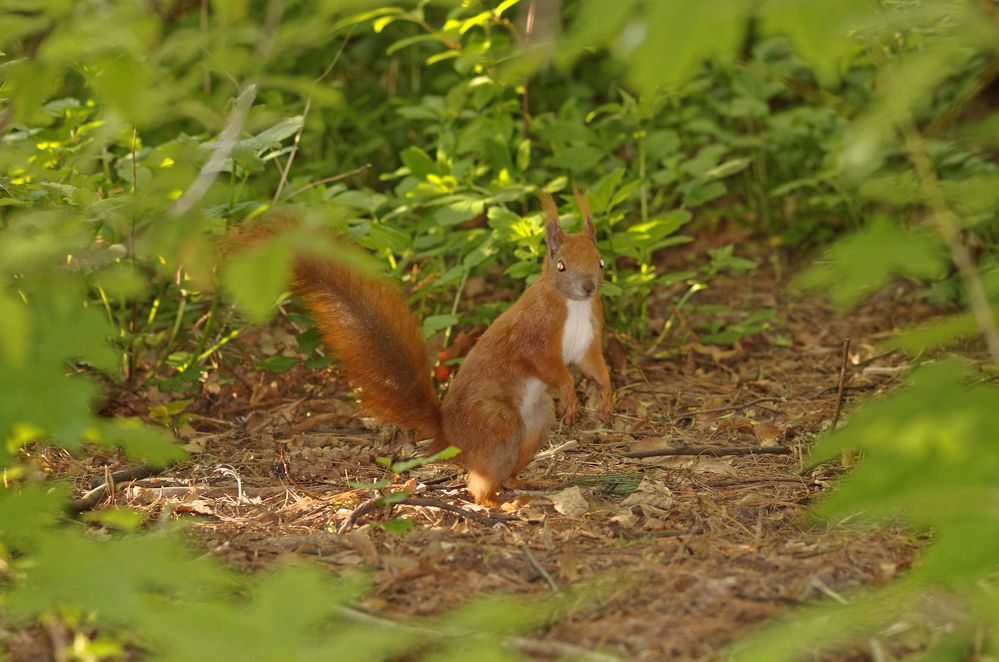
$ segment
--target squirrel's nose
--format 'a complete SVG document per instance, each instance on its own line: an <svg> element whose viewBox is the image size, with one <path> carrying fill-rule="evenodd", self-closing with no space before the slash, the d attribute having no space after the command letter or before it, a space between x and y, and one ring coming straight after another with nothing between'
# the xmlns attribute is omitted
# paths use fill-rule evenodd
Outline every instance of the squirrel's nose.
<svg viewBox="0 0 999 662"><path fill-rule="evenodd" d="M587 280L582 281L581 286L583 291L586 296L590 296L594 292L595 288L595 283L591 280L587 279Z"/></svg>

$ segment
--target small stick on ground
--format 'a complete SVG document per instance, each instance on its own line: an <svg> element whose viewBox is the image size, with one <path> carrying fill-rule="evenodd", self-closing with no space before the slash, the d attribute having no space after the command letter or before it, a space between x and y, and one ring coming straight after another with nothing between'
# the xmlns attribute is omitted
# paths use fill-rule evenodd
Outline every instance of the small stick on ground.
<svg viewBox="0 0 999 662"><path fill-rule="evenodd" d="M337 531L340 534L344 534L349 531L357 519L378 507L381 497L377 497L364 502L354 509L345 521L340 526Z"/></svg>
<svg viewBox="0 0 999 662"><path fill-rule="evenodd" d="M482 515L443 501L432 499L416 497L410 497L404 500L396 502L391 505L405 505L434 508L454 513L486 526L492 526L500 522L516 519L505 515ZM346 533L360 517L370 512L381 505L383 497L376 497L363 503L356 508L338 529L338 533Z"/></svg>
<svg viewBox="0 0 999 662"><path fill-rule="evenodd" d="M107 476L102 484L92 489L79 498L70 502L68 506L69 513L78 514L90 510L100 502L109 492L109 488L113 489L115 484L148 477L157 473L158 469L144 464L111 473L109 477Z"/></svg>
<svg viewBox="0 0 999 662"><path fill-rule="evenodd" d="M424 485L431 486L440 485L454 480L459 477L459 473L449 473L437 477L428 479L421 481Z"/></svg>
<svg viewBox="0 0 999 662"><path fill-rule="evenodd" d="M792 449L783 447L740 447L724 448L689 446L687 447L654 449L639 451L628 451L621 454L623 457L636 458L667 456L693 456L704 455L721 457L722 456L767 455L782 455L792 453Z"/></svg>
<svg viewBox="0 0 999 662"><path fill-rule="evenodd" d="M522 652L533 653L545 658L557 658L583 660L598 662L620 662L623 658L562 641L532 639L527 637L506 635L502 640L505 646ZM435 628L398 622L348 606L341 606L336 608L340 616L355 622L376 625L383 629L401 631L434 638L443 637L458 637L467 638L471 633L464 629L443 627Z"/></svg>
<svg viewBox="0 0 999 662"><path fill-rule="evenodd" d="M845 386L849 356L849 350L851 339L847 337L843 339L842 352L842 357L838 384L836 405L833 419L831 425L831 432L836 430L841 413L844 400ZM841 466L846 467L851 467L854 463L854 454L852 449L844 448L841 454Z"/></svg>
<svg viewBox="0 0 999 662"><path fill-rule="evenodd" d="M844 399L845 387L851 339L848 337L843 339L841 364L838 385L836 406L831 428L834 431L837 427L841 412Z"/></svg>
<svg viewBox="0 0 999 662"><path fill-rule="evenodd" d="M284 475L293 486L311 498L321 501L326 498L310 490L301 485L292 475L286 457L287 444L282 442L275 442L275 444Z"/></svg>
<svg viewBox="0 0 999 662"><path fill-rule="evenodd" d="M549 585L553 592L559 592L560 589L548 571L544 568L533 554L529 546L525 543L522 548L529 562L538 573Z"/></svg>
<svg viewBox="0 0 999 662"><path fill-rule="evenodd" d="M781 398L769 396L755 399L747 402L734 405L709 409L698 410L687 412L679 412L677 415L678 418L697 415L715 413L720 413L742 409L748 407L765 402L779 402Z"/></svg>
<svg viewBox="0 0 999 662"><path fill-rule="evenodd" d="M415 497L411 497L398 503L403 505L407 505L436 508L457 514L487 526L492 526L497 523L505 521L509 521L517 518L511 517L504 515L483 515L465 509L461 507L446 502L433 499Z"/></svg>

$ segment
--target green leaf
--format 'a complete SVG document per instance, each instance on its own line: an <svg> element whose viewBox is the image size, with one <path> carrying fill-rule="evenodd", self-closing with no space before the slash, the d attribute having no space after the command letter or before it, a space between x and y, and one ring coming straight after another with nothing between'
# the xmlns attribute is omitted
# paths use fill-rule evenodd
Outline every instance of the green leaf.
<svg viewBox="0 0 999 662"><path fill-rule="evenodd" d="M103 269L94 275L94 283L102 288L110 299L118 301L129 300L137 297L146 292L146 280L141 272L134 265L125 263L118 263Z"/></svg>
<svg viewBox="0 0 999 662"><path fill-rule="evenodd" d="M265 321L271 316L277 299L286 290L291 274L291 253L288 241L282 237L276 237L235 256L226 266L223 276L223 282L238 308L246 314L252 321L259 322Z"/></svg>
<svg viewBox="0 0 999 662"><path fill-rule="evenodd" d="M881 202L897 206L905 206L919 203L922 199L922 194L914 173L909 170L897 173L887 174L866 179L860 186L858 190L859 195L864 199Z"/></svg>
<svg viewBox="0 0 999 662"><path fill-rule="evenodd" d="M692 213L684 209L677 209L647 221L630 226L627 230L633 241L646 242L656 242L674 233L691 220Z"/></svg>
<svg viewBox="0 0 999 662"><path fill-rule="evenodd" d="M992 218L995 210L999 208L999 174L992 173L972 176L955 180L945 180L940 183L949 202L954 209L966 217L982 214L987 218Z"/></svg>
<svg viewBox="0 0 999 662"><path fill-rule="evenodd" d="M904 330L896 336L884 342L883 346L887 349L899 349L913 356L918 355L928 350L944 347L963 339L975 336L982 332L972 311L958 314L949 316ZM999 309L992 309L993 316L999 318Z"/></svg>
<svg viewBox="0 0 999 662"><path fill-rule="evenodd" d="M342 19L333 25L331 32L337 31L385 16L397 16L404 12L403 8L387 6L358 13Z"/></svg>
<svg viewBox="0 0 999 662"><path fill-rule="evenodd" d="M532 144L530 139L525 138L518 143L516 154L516 164L518 169L525 172L528 170L531 160L531 152Z"/></svg>
<svg viewBox="0 0 999 662"><path fill-rule="evenodd" d="M568 170L574 173L582 172L590 169L606 157L603 150L589 145L574 145L558 151L555 155L550 158L549 162L552 167Z"/></svg>
<svg viewBox="0 0 999 662"><path fill-rule="evenodd" d="M285 372L300 364L302 362L296 357L278 355L269 357L262 361L258 361L257 364L260 368L271 372L280 373Z"/></svg>
<svg viewBox="0 0 999 662"><path fill-rule="evenodd" d="M24 367L28 356L29 341L31 332L31 316L29 308L21 300L0 288L0 318L3 322L0 326L0 366L4 362L20 367Z"/></svg>
<svg viewBox="0 0 999 662"><path fill-rule="evenodd" d="M573 23L570 31L560 45L556 57L561 66L565 68L586 49L590 49L610 43L612 39L635 13L640 0L623 0L612 2L601 0L590 0L580 4L578 17Z"/></svg>
<svg viewBox="0 0 999 662"><path fill-rule="evenodd" d="M147 519L148 513L136 509L115 507L98 511L85 512L82 517L85 521L97 523L107 528L125 532L134 532Z"/></svg>
<svg viewBox="0 0 999 662"><path fill-rule="evenodd" d="M193 561L186 554L179 540L156 536L131 537L105 542L90 540L71 530L58 530L39 538L39 547L32 556L31 567L24 580L11 590L6 605L12 613L24 616L36 616L59 609L78 608L96 612L104 622L123 624L133 623L148 616L156 594L172 599L189 598L224 586L229 579L210 561Z"/></svg>
<svg viewBox="0 0 999 662"><path fill-rule="evenodd" d="M456 225L470 220L482 213L484 209L484 202L480 199L470 199L457 201L435 210L432 214L433 221L437 225L446 227Z"/></svg>
<svg viewBox="0 0 999 662"><path fill-rule="evenodd" d="M88 432L88 440L97 443L116 446L122 449L130 459L139 460L154 466L162 466L187 457L187 454L166 431L146 424L140 419L116 418L114 419L98 419L95 426Z"/></svg>
<svg viewBox="0 0 999 662"><path fill-rule="evenodd" d="M400 536L405 534L412 530L415 525L412 520L403 518L394 518L392 519L384 520L374 523L380 528L391 535Z"/></svg>
<svg viewBox="0 0 999 662"><path fill-rule="evenodd" d="M925 228L909 229L883 217L877 217L865 228L839 240L825 251L822 259L797 279L797 285L806 289L826 290L834 304L842 308L851 306L864 296L881 288L896 274L918 278L931 279L943 276L948 266L947 252L936 234Z"/></svg>
<svg viewBox="0 0 999 662"><path fill-rule="evenodd" d="M654 3L646 17L640 42L629 58L631 80L643 90L655 90L659 85L676 86L689 80L703 61L710 58L732 60L741 39L750 4L740 0L674 0ZM629 39L629 33L626 29L621 40Z"/></svg>
<svg viewBox="0 0 999 662"><path fill-rule="evenodd" d="M495 8L494 12L496 16L502 16L507 10L516 5L521 1L519 0L504 0Z"/></svg>
<svg viewBox="0 0 999 662"><path fill-rule="evenodd" d="M684 205L691 207L698 207L718 198L722 196L727 192L727 188L724 183L717 181L709 182L705 182L700 179L682 187Z"/></svg>
<svg viewBox="0 0 999 662"><path fill-rule="evenodd" d="M435 333L442 330L459 324L459 319L456 315L446 314L430 315L423 320L422 331L425 338L432 336Z"/></svg>
<svg viewBox="0 0 999 662"><path fill-rule="evenodd" d="M417 178L424 179L430 174L440 175L444 174L441 168L420 148L413 146L403 150L400 154L400 158L405 166L410 170L410 174Z"/></svg>
<svg viewBox="0 0 999 662"><path fill-rule="evenodd" d="M416 34L393 42L386 50L386 55L390 56L405 48L415 44L431 41L435 43L439 41L438 35L432 34Z"/></svg>
<svg viewBox="0 0 999 662"><path fill-rule="evenodd" d="M853 38L851 33L858 28L865 27L878 18L875 5L865 0L810 0L805 3L794 0L766 0L761 12L763 29L769 33L787 37L799 54L813 65L820 83L830 87L838 82L848 56L864 47L863 43Z"/></svg>
<svg viewBox="0 0 999 662"><path fill-rule="evenodd" d="M66 494L62 488L49 485L37 485L20 488L14 487L0 488L0 541L9 549L22 550L36 546L40 538L46 535L51 527L55 525L61 516L66 505Z"/></svg>
<svg viewBox="0 0 999 662"><path fill-rule="evenodd" d="M410 460L396 462L391 465L391 470L395 473L400 474L410 470L430 464L451 459L462 453L458 447L450 446L435 454L423 457L417 457Z"/></svg>
<svg viewBox="0 0 999 662"><path fill-rule="evenodd" d="M265 130L246 140L240 141L242 145L249 146L256 149L277 148L285 140L293 136L302 128L304 121L304 117L300 115L284 119Z"/></svg>

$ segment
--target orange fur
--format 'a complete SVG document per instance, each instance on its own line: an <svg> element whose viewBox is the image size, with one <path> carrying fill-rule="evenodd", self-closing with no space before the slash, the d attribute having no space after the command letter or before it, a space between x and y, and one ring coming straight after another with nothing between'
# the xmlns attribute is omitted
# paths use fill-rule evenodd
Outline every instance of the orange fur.
<svg viewBox="0 0 999 662"><path fill-rule="evenodd" d="M453 444L462 451L460 458L468 472L468 488L478 504L497 505L497 491L530 462L554 421L553 403L545 387L556 388L566 422L571 422L580 408L563 351L571 309L576 311L572 339L579 354L569 358L601 385L605 420L612 414L612 386L601 349L603 312L599 296L602 268L591 217L582 195L577 193L585 223L584 231L567 235L559 228L556 206L548 194L542 194L548 248L540 277L484 333L462 363L443 403L439 403L431 382L426 348L419 334L420 326L399 290L384 279L360 274L344 266L309 257L298 258L295 268L296 288L329 346L341 360L351 381L360 388L363 406L382 420L433 437L432 452Z"/></svg>
<svg viewBox="0 0 999 662"><path fill-rule="evenodd" d="M420 326L399 289L385 279L365 275L339 264L306 258L295 261L295 290L316 321L325 343L341 361L354 387L359 388L363 408L376 417L435 440L434 450L443 449L440 402L431 380L426 349L420 334Z"/></svg>

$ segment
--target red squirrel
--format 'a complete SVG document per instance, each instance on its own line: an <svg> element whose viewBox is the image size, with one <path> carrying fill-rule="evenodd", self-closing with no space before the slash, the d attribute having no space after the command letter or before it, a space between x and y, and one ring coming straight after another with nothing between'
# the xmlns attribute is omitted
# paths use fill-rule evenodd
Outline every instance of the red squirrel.
<svg viewBox="0 0 999 662"><path fill-rule="evenodd" d="M517 474L531 461L555 419L553 403L545 387L556 388L566 423L576 418L579 406L569 365L573 364L601 386L603 420L612 416L612 385L601 347L604 321L599 291L605 264L598 251L594 226L585 198L577 191L576 196L584 221L584 230L568 235L560 227L556 205L548 193L541 194L547 250L540 276L525 290L521 297L492 323L468 353L441 403L434 389L420 326L399 289L389 281L361 274L339 264L303 257L295 263L295 290L302 298L325 342L339 358L352 384L360 389L364 408L377 418L433 439L428 452L437 452L453 444L462 451L458 458L468 472L468 489L477 504L495 507L501 486L515 483Z"/></svg>

